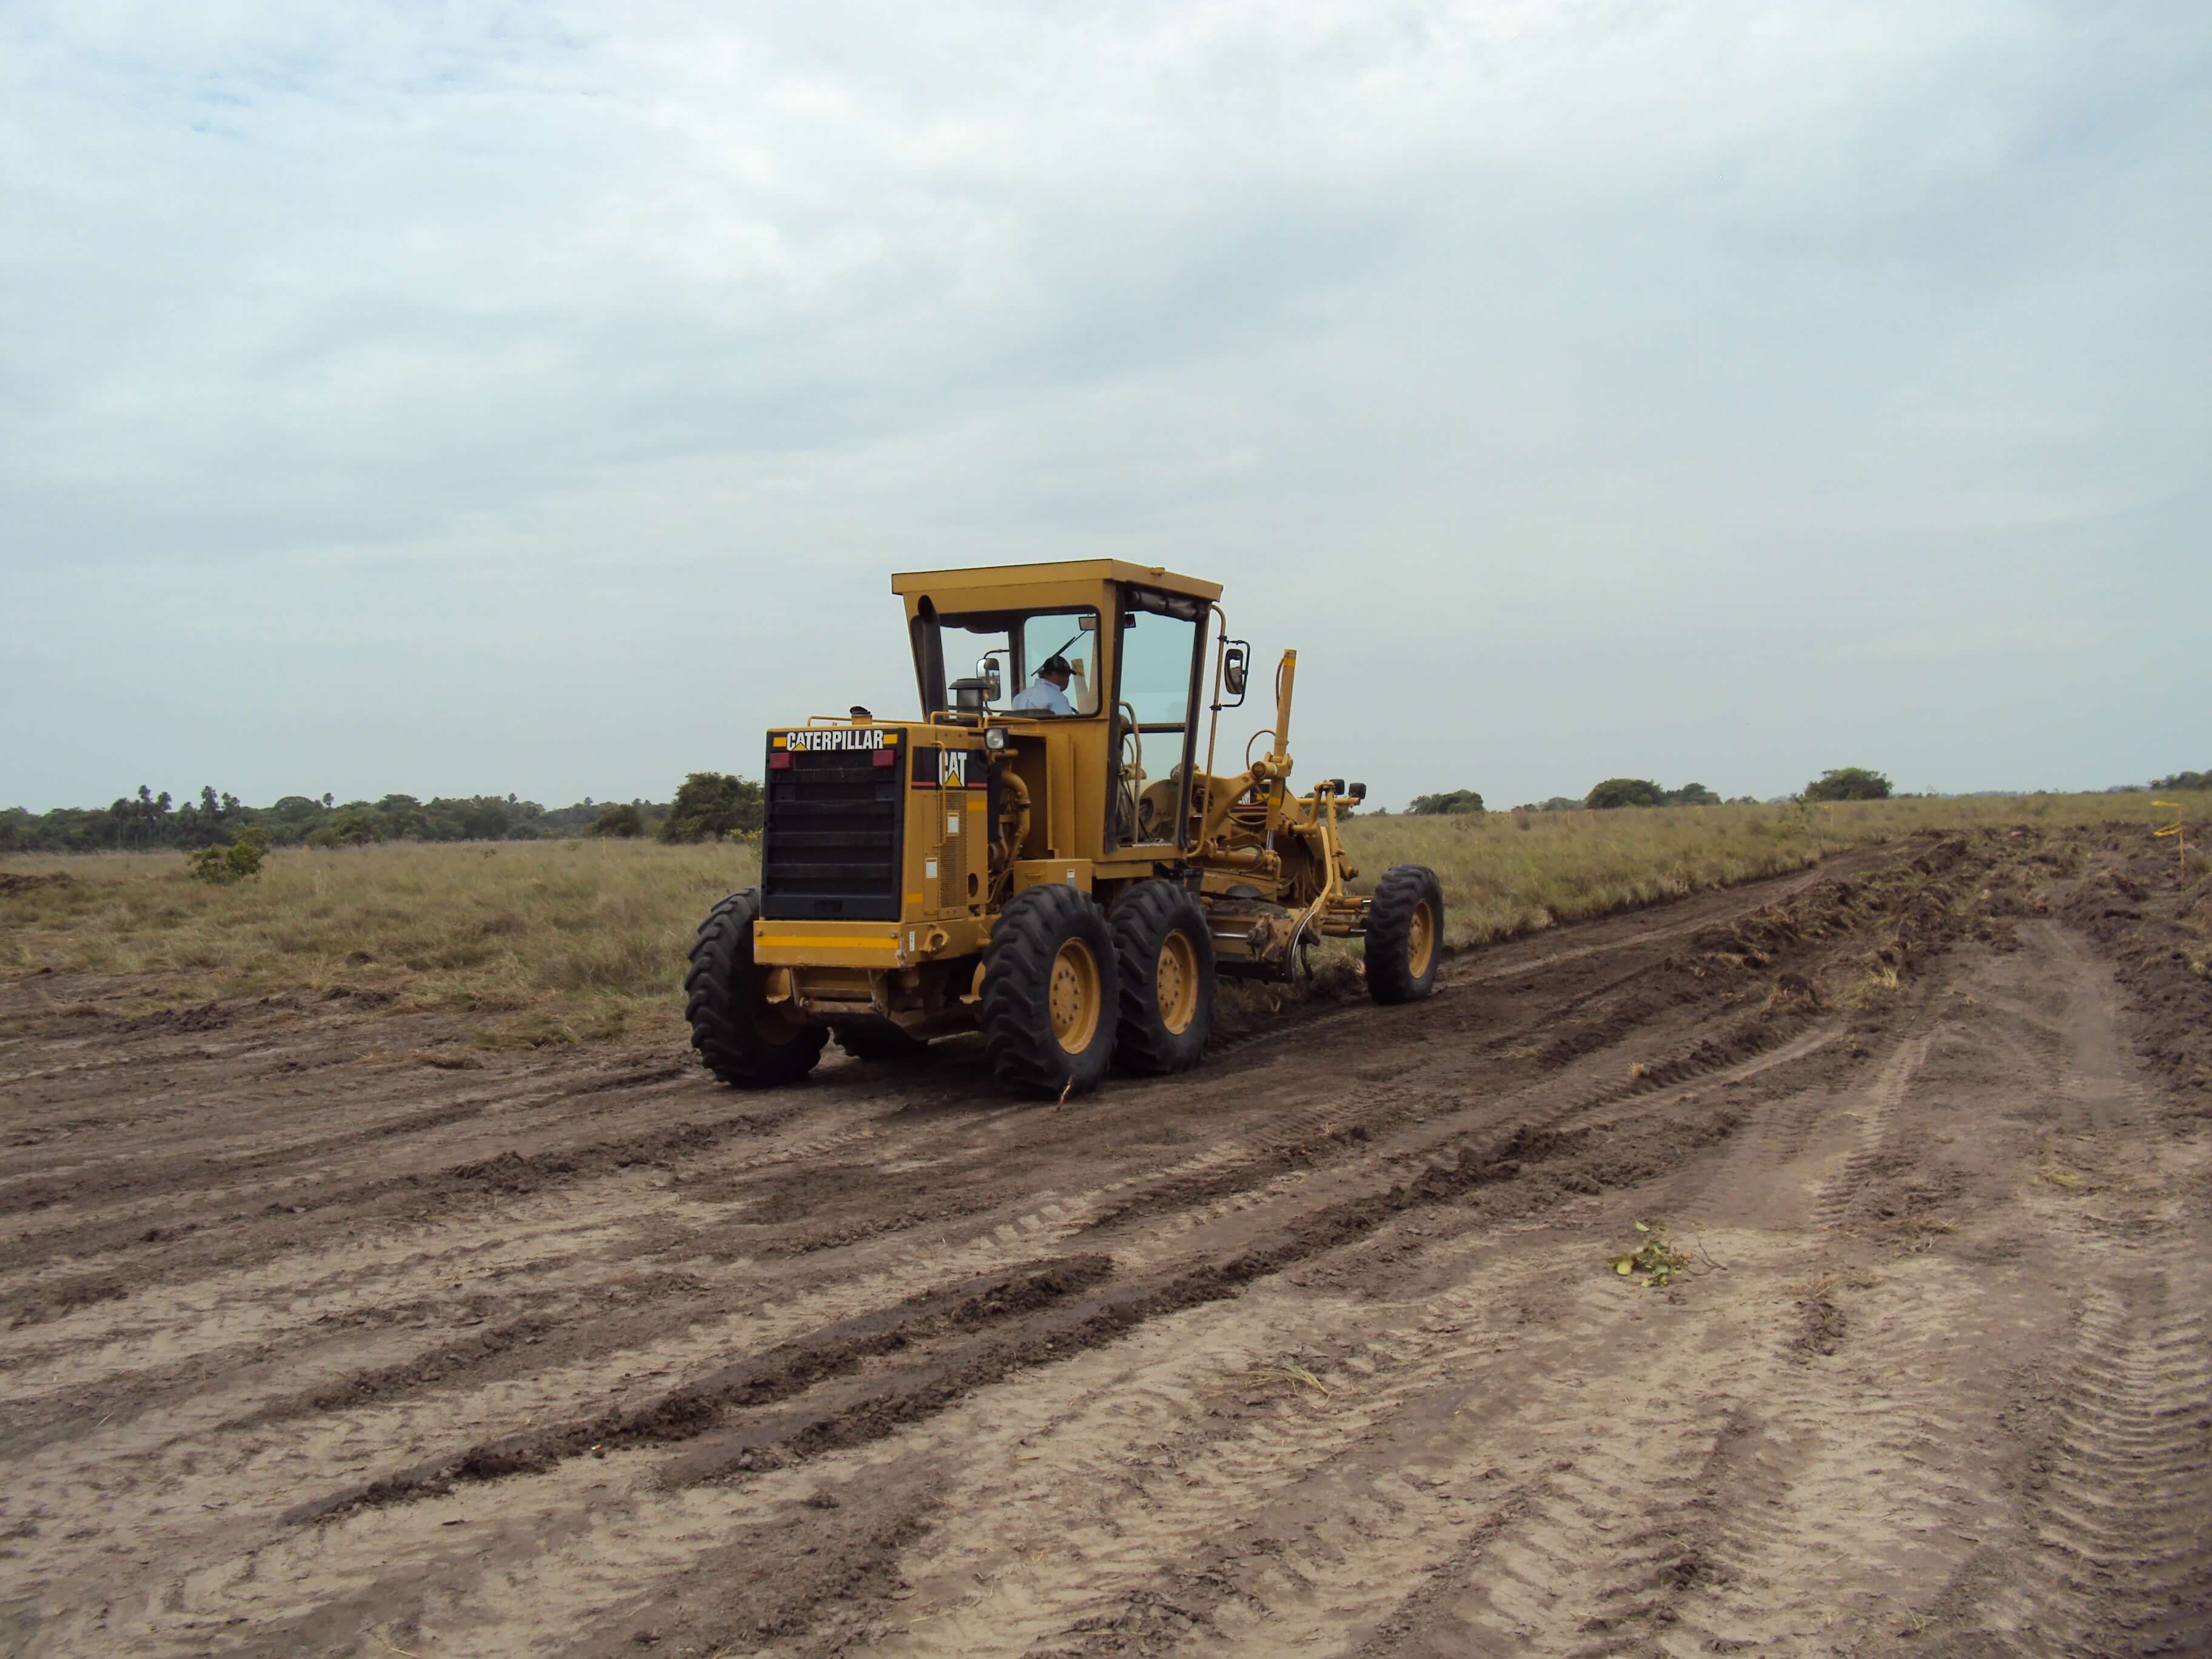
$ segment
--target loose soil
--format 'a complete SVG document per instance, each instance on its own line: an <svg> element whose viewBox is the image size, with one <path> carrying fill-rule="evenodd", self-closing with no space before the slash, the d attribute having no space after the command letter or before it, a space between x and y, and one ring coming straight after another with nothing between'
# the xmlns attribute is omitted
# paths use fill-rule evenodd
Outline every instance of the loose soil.
<svg viewBox="0 0 2212 1659"><path fill-rule="evenodd" d="M1221 1042L1200 1072L1047 1108L1001 1098L971 1042L902 1066L833 1062L802 1087L740 1096L666 1052L477 1054L447 1024L352 999L276 998L124 1018L107 981L44 974L0 989L0 1650L27 1655L2138 1655L2212 1649L2212 1008L2203 901L2133 831L2015 830L1858 851L1812 871L1456 957L1431 1001L1397 1010L1317 995ZM1613 1272L1655 1220L1692 1267L1656 1289Z"/></svg>

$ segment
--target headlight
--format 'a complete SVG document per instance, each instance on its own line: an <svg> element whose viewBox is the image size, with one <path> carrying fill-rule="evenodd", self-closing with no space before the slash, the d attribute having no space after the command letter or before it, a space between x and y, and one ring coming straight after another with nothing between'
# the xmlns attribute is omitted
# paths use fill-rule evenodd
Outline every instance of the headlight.
<svg viewBox="0 0 2212 1659"><path fill-rule="evenodd" d="M988 727L984 733L984 744L988 751L997 752L1005 750L1006 738L1005 729L999 727Z"/></svg>

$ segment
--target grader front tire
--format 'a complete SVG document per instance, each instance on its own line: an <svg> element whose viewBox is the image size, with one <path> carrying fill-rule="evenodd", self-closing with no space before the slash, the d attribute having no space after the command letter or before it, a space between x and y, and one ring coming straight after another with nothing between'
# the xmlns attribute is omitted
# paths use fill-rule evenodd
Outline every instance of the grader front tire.
<svg viewBox="0 0 2212 1659"><path fill-rule="evenodd" d="M758 889L732 894L715 905L698 928L685 981L686 1012L694 1044L708 1071L732 1087L767 1087L796 1081L815 1068L827 1038L827 1031L787 1017L767 1003L762 994L762 975L753 958L753 923L760 913Z"/></svg>
<svg viewBox="0 0 2212 1659"><path fill-rule="evenodd" d="M1377 1004L1395 1005L1425 998L1432 992L1443 951L1443 907L1440 882L1433 871L1418 865L1399 865L1387 871L1378 884L1369 913L1364 945L1365 978L1370 998Z"/></svg>
<svg viewBox="0 0 2212 1659"><path fill-rule="evenodd" d="M1135 1074L1162 1075L1190 1068L1200 1063L1210 1030L1215 993L1215 963L1210 929L1204 909L1188 890L1168 880L1149 879L1132 886L1114 904L1109 916L1115 943L1121 991L1115 1062L1124 1070Z"/></svg>
<svg viewBox="0 0 2212 1659"><path fill-rule="evenodd" d="M1089 1091L1103 1079L1114 1053L1119 993L1113 937L1103 915L1087 895L1070 886L1038 885L1017 893L1000 914L985 952L980 1022L992 1071L1005 1087L1032 1097L1054 1098Z"/></svg>

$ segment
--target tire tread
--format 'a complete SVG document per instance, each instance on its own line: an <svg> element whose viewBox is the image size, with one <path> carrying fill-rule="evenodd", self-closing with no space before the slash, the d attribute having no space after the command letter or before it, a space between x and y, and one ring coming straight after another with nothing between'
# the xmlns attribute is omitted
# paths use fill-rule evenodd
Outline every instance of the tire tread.
<svg viewBox="0 0 2212 1659"><path fill-rule="evenodd" d="M1210 928L1203 908L1181 886L1161 878L1137 882L1117 898L1108 915L1115 939L1120 988L1116 1062L1124 1071L1143 1075L1164 1075L1198 1065L1210 1027L1214 1001L1214 957ZM1191 1030L1179 1036L1168 1031L1158 1018L1154 983L1158 952L1168 934L1179 926L1193 938L1201 981L1199 1008Z"/></svg>
<svg viewBox="0 0 2212 1659"><path fill-rule="evenodd" d="M1389 1006L1423 999L1431 994L1442 954L1442 932L1444 914L1440 882L1433 871L1424 866L1403 863L1388 869L1379 881L1367 916L1364 955L1366 983L1372 1001ZM1428 974L1417 978L1408 970L1409 933L1415 910L1425 897L1432 904L1437 930Z"/></svg>
<svg viewBox="0 0 2212 1659"><path fill-rule="evenodd" d="M697 930L685 978L685 1012L693 1045L707 1068L722 1082L734 1087L760 1087L794 1082L813 1069L829 1034L819 1027L805 1028L791 1042L768 1043L742 1024L735 1014L740 998L752 995L756 976L750 950L751 927L760 908L758 889L747 889L726 896L711 908Z"/></svg>
<svg viewBox="0 0 2212 1659"><path fill-rule="evenodd" d="M1100 1022L1109 1057L1119 1000L1115 955L1104 918L1089 896L1073 887L1042 884L1018 892L999 914L985 951L983 988L979 1016L988 1063L1000 1085L1018 1092L1045 1098L1093 1086L1106 1067L1103 1058L1095 1066L1073 1064L1053 1034L1046 1003L1039 999L1061 943L1072 929L1087 933L1098 965L1105 1007Z"/></svg>

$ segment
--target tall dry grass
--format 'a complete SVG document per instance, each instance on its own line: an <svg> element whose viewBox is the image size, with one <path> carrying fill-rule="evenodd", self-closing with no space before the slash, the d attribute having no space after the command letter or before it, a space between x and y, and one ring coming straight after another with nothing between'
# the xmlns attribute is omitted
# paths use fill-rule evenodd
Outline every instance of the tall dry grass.
<svg viewBox="0 0 2212 1659"><path fill-rule="evenodd" d="M737 845L672 848L642 842L390 845L356 850L287 849L270 855L259 878L225 889L191 879L179 854L0 859L0 975L52 970L106 976L122 1004L176 1005L227 995L369 994L398 1007L453 1012L485 1044L535 1043L675 1033L684 957L700 915L725 893L757 879L757 856ZM1462 946L1805 866L1828 852L1920 831L2017 823L2051 825L2118 823L2148 829L2156 813L2142 796L2051 796L1951 800L1352 819L1345 840L1368 884L1393 862L1425 862L1443 878L1449 940ZM2187 800L2189 821L2212 829L2212 795Z"/></svg>
<svg viewBox="0 0 2212 1659"><path fill-rule="evenodd" d="M119 976L154 1004L287 991L322 997L365 992L406 1006L467 1014L480 1040L499 1043L586 1040L674 1022L685 954L700 917L722 895L757 880L757 855L738 845L672 848L647 842L568 842L398 845L341 850L288 849L270 855L258 878L222 888L192 879L180 854L104 855L0 860L0 877L61 875L64 880L0 893L0 972L52 969Z"/></svg>

